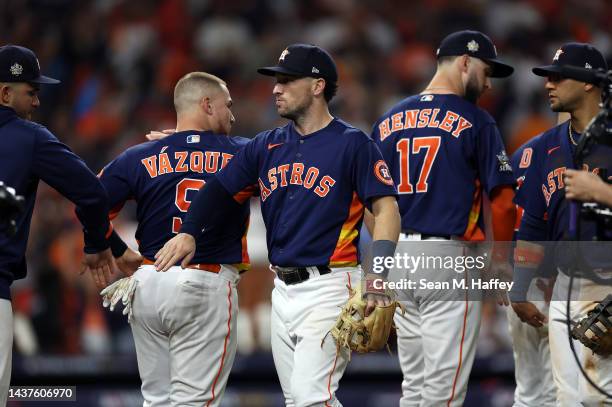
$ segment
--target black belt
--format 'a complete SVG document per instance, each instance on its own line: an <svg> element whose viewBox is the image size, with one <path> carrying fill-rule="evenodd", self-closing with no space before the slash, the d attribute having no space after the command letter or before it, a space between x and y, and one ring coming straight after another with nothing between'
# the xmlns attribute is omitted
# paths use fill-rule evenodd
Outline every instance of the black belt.
<svg viewBox="0 0 612 407"><path fill-rule="evenodd" d="M275 272L276 270L277 277L287 285L296 284L308 280L310 276L310 273L306 267L296 267L292 268L286 267L274 267ZM312 266L317 268L320 275L328 274L332 270L327 266Z"/></svg>

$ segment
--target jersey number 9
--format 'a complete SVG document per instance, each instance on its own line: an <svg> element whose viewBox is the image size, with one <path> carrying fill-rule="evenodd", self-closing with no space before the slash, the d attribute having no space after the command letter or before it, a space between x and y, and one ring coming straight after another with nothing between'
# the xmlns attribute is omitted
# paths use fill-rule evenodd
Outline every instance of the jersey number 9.
<svg viewBox="0 0 612 407"><path fill-rule="evenodd" d="M197 191L205 185L205 181L201 179L185 178L176 184L175 205L181 212L186 213L190 207L191 201L187 199L187 194L189 190ZM179 233L180 228L182 224L182 221L180 217L173 217L172 224L172 233Z"/></svg>

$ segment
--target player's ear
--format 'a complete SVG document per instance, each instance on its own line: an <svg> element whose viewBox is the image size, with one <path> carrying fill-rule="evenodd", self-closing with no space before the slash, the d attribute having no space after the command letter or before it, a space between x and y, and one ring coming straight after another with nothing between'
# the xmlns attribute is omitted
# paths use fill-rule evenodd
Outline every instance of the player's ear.
<svg viewBox="0 0 612 407"><path fill-rule="evenodd" d="M463 56L458 57L458 61L461 73L467 73L468 70L471 62L470 56L466 54L462 55Z"/></svg>
<svg viewBox="0 0 612 407"><path fill-rule="evenodd" d="M206 96L207 97L203 97L200 102L200 106L205 113L211 115L213 114L213 109L210 97Z"/></svg>
<svg viewBox="0 0 612 407"><path fill-rule="evenodd" d="M317 96L318 95L323 94L326 84L325 80L321 78L318 78L314 80L314 82L312 88L313 95Z"/></svg>
<svg viewBox="0 0 612 407"><path fill-rule="evenodd" d="M587 93L588 92L592 91L595 87L593 84L585 83L584 85L584 89Z"/></svg>
<svg viewBox="0 0 612 407"><path fill-rule="evenodd" d="M3 105L10 104L11 99L10 92L11 94L11 89L10 85L3 83L1 84L0 85L0 101Z"/></svg>

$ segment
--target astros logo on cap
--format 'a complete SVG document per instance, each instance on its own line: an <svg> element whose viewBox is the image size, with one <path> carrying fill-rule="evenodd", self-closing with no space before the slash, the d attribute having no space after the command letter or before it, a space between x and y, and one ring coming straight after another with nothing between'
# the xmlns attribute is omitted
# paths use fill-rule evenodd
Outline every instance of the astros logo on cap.
<svg viewBox="0 0 612 407"><path fill-rule="evenodd" d="M281 54L279 58L279 62L282 61L284 61L285 58L289 53L288 49L285 49Z"/></svg>
<svg viewBox="0 0 612 407"><path fill-rule="evenodd" d="M15 76L21 75L23 71L23 67L19 64L18 63L14 63L10 68L11 74Z"/></svg>

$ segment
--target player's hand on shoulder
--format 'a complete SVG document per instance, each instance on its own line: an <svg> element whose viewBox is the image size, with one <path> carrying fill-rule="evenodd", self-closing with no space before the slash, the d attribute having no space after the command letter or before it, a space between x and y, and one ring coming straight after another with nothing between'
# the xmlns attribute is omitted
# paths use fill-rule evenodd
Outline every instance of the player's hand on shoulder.
<svg viewBox="0 0 612 407"><path fill-rule="evenodd" d="M147 134L144 136L150 141L156 141L164 138L175 133L177 131L174 129L167 129L160 131L152 130Z"/></svg>
<svg viewBox="0 0 612 407"><path fill-rule="evenodd" d="M166 271L180 260L182 268L186 268L193 258L195 254L196 246L195 238L191 235L186 233L179 233L179 234L167 242L155 255L155 266L157 271L165 272Z"/></svg>
<svg viewBox="0 0 612 407"><path fill-rule="evenodd" d="M537 328L541 327L548 322L548 318L538 310L538 308L531 302L526 301L524 302L512 302L511 305L514 311L521 321L530 325Z"/></svg>
<svg viewBox="0 0 612 407"><path fill-rule="evenodd" d="M107 249L101 252L93 254L85 254L82 261L80 274L90 273L96 285L99 289L102 289L109 285L112 280L112 276L115 265L115 262L110 249Z"/></svg>
<svg viewBox="0 0 612 407"><path fill-rule="evenodd" d="M118 269L126 276L131 276L141 265L143 261L143 257L139 252L132 249L128 247L125 251L123 255L115 259Z"/></svg>

